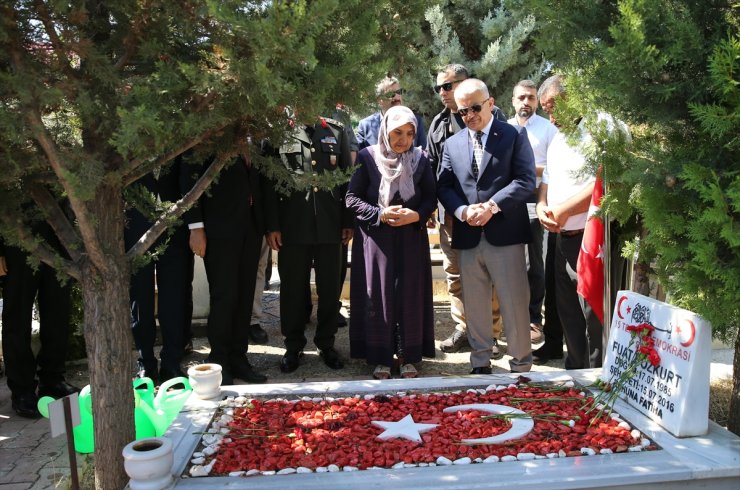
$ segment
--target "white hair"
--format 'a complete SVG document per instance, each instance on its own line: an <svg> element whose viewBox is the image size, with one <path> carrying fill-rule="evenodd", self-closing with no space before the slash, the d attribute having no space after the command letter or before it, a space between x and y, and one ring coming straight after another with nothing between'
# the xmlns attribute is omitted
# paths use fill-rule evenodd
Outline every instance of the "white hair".
<svg viewBox="0 0 740 490"><path fill-rule="evenodd" d="M473 94L479 92L485 96L485 98L490 97L488 89L485 83L478 79L473 78L469 78L461 82L457 87L454 94L456 99L460 97L468 96Z"/></svg>

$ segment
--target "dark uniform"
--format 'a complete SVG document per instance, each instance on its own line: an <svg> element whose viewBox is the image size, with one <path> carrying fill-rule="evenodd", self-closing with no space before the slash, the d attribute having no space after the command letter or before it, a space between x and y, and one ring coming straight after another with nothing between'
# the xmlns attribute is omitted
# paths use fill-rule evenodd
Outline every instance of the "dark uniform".
<svg viewBox="0 0 740 490"><path fill-rule="evenodd" d="M304 296L310 280L310 270L313 263L318 297L317 324L314 342L328 366L335 368L343 367L333 348L339 307L342 229L353 227L353 218L344 205L345 184L329 190L320 189L315 183L309 183L288 195L278 194L270 182L265 185L265 221L267 233L280 231L282 240L278 261L278 268L281 280L281 303L280 308L282 333L285 338L286 353L280 368L287 373L298 368L298 359L307 342L305 336ZM279 157L282 163L294 177L317 175L348 168L352 165L349 142L342 124L332 119L323 119L312 126L297 126L291 140L279 149Z"/></svg>

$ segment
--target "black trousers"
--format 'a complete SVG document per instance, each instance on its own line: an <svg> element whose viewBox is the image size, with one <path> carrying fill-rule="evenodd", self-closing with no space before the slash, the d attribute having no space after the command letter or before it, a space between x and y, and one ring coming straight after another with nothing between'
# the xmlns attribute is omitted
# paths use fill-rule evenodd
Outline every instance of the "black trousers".
<svg viewBox="0 0 740 490"><path fill-rule="evenodd" d="M554 263L556 298L558 312L565 336L568 353L565 363L566 369L579 369L599 367L602 365L602 326L592 309L577 293L577 277L576 270L583 234L582 233L572 236L564 236L558 233L556 240Z"/></svg>
<svg viewBox="0 0 740 490"><path fill-rule="evenodd" d="M238 233L223 236L211 233L206 230L208 242L204 262L209 285L210 299L210 310L208 319L207 334L211 349L208 360L228 368L244 356L248 349L248 330L250 324L262 235L257 233L253 222L249 221L240 228Z"/></svg>
<svg viewBox="0 0 740 490"><path fill-rule="evenodd" d="M130 289L131 322L133 335L141 360L147 370L156 369L157 363L153 350L156 338L155 307L155 281L157 286L157 316L159 321L163 345L160 355L163 367L172 371L179 371L185 345L190 339L192 312L192 282L194 259L186 244L169 244L159 257L138 270L131 278Z"/></svg>
<svg viewBox="0 0 740 490"><path fill-rule="evenodd" d="M319 350L334 347L334 340L337 329L337 315L339 310L341 254L341 244L298 245L283 245L278 256L278 268L280 276L280 298L281 331L284 337L286 351L297 352L303 349L307 342L305 333L305 295L310 283L310 272L312 263L315 271L315 279L318 297L317 322L314 343Z"/></svg>
<svg viewBox="0 0 740 490"><path fill-rule="evenodd" d="M39 265L36 271L27 264L28 255L23 251L14 247L7 247L5 251L6 264L8 269L3 288L2 337L3 352L9 389L16 394L35 391L37 370L40 381L44 384L53 384L64 379L66 354L68 344L71 303L70 295L71 287L69 283L62 285L58 279L56 271L44 264ZM31 345L32 310L37 296L40 325L40 339L41 347L37 356L34 356Z"/></svg>
<svg viewBox="0 0 740 490"><path fill-rule="evenodd" d="M544 300L545 310L544 329L543 327L544 339L544 343L541 348L546 354L557 355L562 354L563 350L563 330L557 308L557 289L555 283L555 254L557 234L548 232L547 237L547 248L545 262L545 295Z"/></svg>

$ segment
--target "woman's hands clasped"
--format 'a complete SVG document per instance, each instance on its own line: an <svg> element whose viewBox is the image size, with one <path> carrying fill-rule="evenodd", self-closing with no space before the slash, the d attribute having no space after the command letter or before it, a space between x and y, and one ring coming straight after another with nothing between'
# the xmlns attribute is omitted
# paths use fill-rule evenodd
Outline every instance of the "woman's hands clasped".
<svg viewBox="0 0 740 490"><path fill-rule="evenodd" d="M403 226L409 224L414 223L419 221L419 214L415 211L411 209L402 207L401 205L394 205L382 209L380 217L382 222L394 227Z"/></svg>

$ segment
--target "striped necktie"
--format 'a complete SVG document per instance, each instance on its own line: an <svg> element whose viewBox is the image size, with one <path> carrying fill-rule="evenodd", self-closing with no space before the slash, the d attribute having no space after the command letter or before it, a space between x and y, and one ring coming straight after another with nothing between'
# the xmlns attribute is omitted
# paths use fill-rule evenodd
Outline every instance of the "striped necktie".
<svg viewBox="0 0 740 490"><path fill-rule="evenodd" d="M479 165L482 161L483 157L483 146L482 141L483 131L477 131L473 140L473 150L472 171L475 179L478 180L479 169Z"/></svg>

